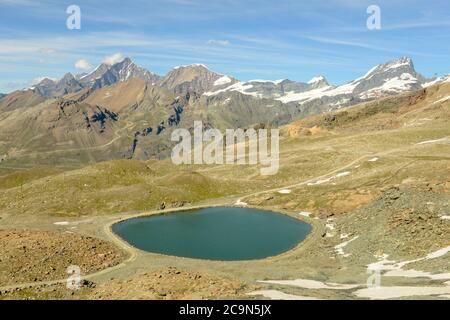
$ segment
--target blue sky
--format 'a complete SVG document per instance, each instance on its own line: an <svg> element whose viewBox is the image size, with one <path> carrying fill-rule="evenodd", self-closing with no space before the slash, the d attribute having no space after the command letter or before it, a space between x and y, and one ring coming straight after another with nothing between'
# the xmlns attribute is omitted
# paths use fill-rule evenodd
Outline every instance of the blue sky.
<svg viewBox="0 0 450 320"><path fill-rule="evenodd" d="M318 74L324 75L331 83L340 84L361 76L374 65L403 56L412 56L417 70L427 76L450 74L450 2L446 0L359 0L324 0L320 1L286 0L117 0L90 1L72 0L0 0L0 93L26 87L31 79L45 76L60 78L66 72L80 73L84 70L75 67L76 61L83 60L77 67L96 66L109 56L118 53L129 56L138 64L158 74L164 74L174 66L195 63L204 63L212 70L244 80L257 79L288 79L306 81ZM66 26L66 9L71 3L81 7L81 30L69 30ZM375 4L381 7L381 30L367 30L367 6Z"/></svg>

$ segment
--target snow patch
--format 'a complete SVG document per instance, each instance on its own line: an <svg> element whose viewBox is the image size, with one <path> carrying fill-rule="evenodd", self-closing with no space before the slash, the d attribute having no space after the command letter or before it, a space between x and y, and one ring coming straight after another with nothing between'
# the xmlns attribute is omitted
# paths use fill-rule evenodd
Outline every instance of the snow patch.
<svg viewBox="0 0 450 320"><path fill-rule="evenodd" d="M437 101L432 104L436 104L444 102L450 100L450 96L446 96Z"/></svg>
<svg viewBox="0 0 450 320"><path fill-rule="evenodd" d="M342 172L337 174L336 177L342 177L346 176L350 174L350 172L346 171L348 172Z"/></svg>
<svg viewBox="0 0 450 320"><path fill-rule="evenodd" d="M59 222L54 222L54 225L69 225L69 222L67 221L63 221Z"/></svg>
<svg viewBox="0 0 450 320"><path fill-rule="evenodd" d="M234 205L237 206L246 206L249 205L245 202L242 202L241 199L238 199L235 203Z"/></svg>
<svg viewBox="0 0 450 320"><path fill-rule="evenodd" d="M429 254L425 257L425 260L427 260L436 258L441 257L445 255L449 252L450 252L450 246L441 249Z"/></svg>
<svg viewBox="0 0 450 320"><path fill-rule="evenodd" d="M424 141L417 143L417 145L429 144L437 142L439 142L447 140L446 136L445 138L438 139L434 140L430 140Z"/></svg>
<svg viewBox="0 0 450 320"><path fill-rule="evenodd" d="M247 92L247 90L252 89L253 85L243 82L238 82L234 84L223 89L211 92L206 92L202 94L206 96L211 96L216 95L223 92L234 91L236 91L246 95L250 95L256 97L261 97L260 93L254 92Z"/></svg>
<svg viewBox="0 0 450 320"><path fill-rule="evenodd" d="M309 212L304 211L300 212L297 214L307 217L311 217L309 216L313 213Z"/></svg>
<svg viewBox="0 0 450 320"><path fill-rule="evenodd" d="M411 90L419 81L415 77L408 73L403 73L401 76L388 79L380 86L369 90L362 95L363 98L369 98L376 97L380 93L386 92L389 93L398 93L404 91Z"/></svg>
<svg viewBox="0 0 450 320"><path fill-rule="evenodd" d="M247 81L250 83L271 83L277 85L284 81L285 81L285 79L281 79L273 81L273 80L254 79L254 80Z"/></svg>
<svg viewBox="0 0 450 320"><path fill-rule="evenodd" d="M316 180L318 181L308 183L307 185L310 186L318 185L329 182L334 178L327 178L329 179Z"/></svg>
<svg viewBox="0 0 450 320"><path fill-rule="evenodd" d="M334 247L336 254L341 255L344 257L347 257L352 255L344 252L344 248L350 243L359 238L359 236L356 236L351 239L347 241L343 242L339 244Z"/></svg>
<svg viewBox="0 0 450 320"><path fill-rule="evenodd" d="M214 82L214 86L218 86L226 84L232 82L232 79L230 77L226 76L222 76L222 77L218 79Z"/></svg>

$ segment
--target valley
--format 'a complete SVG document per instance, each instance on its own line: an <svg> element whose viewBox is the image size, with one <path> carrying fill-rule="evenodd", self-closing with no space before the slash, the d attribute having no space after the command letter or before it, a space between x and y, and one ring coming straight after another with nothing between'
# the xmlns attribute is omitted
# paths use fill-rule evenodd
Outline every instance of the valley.
<svg viewBox="0 0 450 320"><path fill-rule="evenodd" d="M135 108L134 94L124 101L98 102L118 87L128 86L130 82L121 82L95 90L72 112L68 123L60 113L55 130L64 134L52 137L59 143L74 139L74 144L60 149L51 144L22 140L17 151L1 149L9 157L0 164L0 239L5 249L0 259L0 299L20 298L95 299L271 298L292 299L395 299L423 298L448 299L449 294L450 224L450 138L450 84L445 82L356 103L349 107L310 113L295 103L291 106L284 104L286 114L269 126L280 128L280 170L275 176L260 176L260 165L174 165L168 157L150 158L152 147L160 154L171 149L167 141L168 133L178 125L168 126L159 136L152 130L151 139L141 132L146 128L157 128L160 121L174 115L173 105L183 107L179 125L192 123L195 117L202 116L214 127L262 125L271 114L234 121L221 111L202 109L204 99L217 99L191 93L183 95L149 85L138 79L132 79L142 90L142 98ZM176 257L142 251L129 245L111 231L112 224L125 219L183 210L219 206L249 207L279 212L311 224L312 232L300 245L279 255L258 260L222 262ZM84 281L80 290L66 290L65 265L53 263L55 247L64 249L56 255L81 266ZM250 96L230 89L225 98L238 118L239 102L245 100L245 105L263 108L275 101ZM105 114L119 114L116 121L113 116L101 123L94 122L87 131L83 114L94 115L93 106L98 104ZM41 269L33 268L34 262L23 247L35 246L40 243L37 255L48 258ZM52 99L25 113L42 115L42 110L56 103ZM139 130L139 141L132 157L126 151ZM373 288L366 284L379 272L381 287ZM0 123L7 128L12 112L0 113ZM85 251L74 244L96 247ZM12 280L7 276L20 272L21 277ZM167 80L174 92L181 89ZM84 93L72 93L71 100ZM2 146L8 145L8 139L2 138Z"/></svg>

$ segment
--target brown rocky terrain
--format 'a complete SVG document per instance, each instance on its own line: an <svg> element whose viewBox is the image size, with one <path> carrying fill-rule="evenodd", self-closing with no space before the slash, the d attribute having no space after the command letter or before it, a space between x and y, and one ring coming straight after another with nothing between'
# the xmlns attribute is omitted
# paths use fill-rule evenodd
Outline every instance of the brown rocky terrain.
<svg viewBox="0 0 450 320"><path fill-rule="evenodd" d="M68 277L66 271L69 266L76 265L80 267L82 275L94 272L117 264L124 259L124 253L111 244L92 237L72 233L53 231L29 230L7 229L9 230L0 230L0 245L2 249L0 253L0 286L5 286L17 283L28 283L64 279Z"/></svg>
<svg viewBox="0 0 450 320"><path fill-rule="evenodd" d="M142 272L125 279L111 279L98 285L92 281L82 280L80 288L76 290L67 289L65 284L44 285L31 288L27 288L5 291L0 295L0 299L86 299L109 300L152 299L150 300L191 299L234 299L245 298L245 293L252 288L240 281L214 276L206 272L193 271L174 267L170 267L165 269L148 272Z"/></svg>

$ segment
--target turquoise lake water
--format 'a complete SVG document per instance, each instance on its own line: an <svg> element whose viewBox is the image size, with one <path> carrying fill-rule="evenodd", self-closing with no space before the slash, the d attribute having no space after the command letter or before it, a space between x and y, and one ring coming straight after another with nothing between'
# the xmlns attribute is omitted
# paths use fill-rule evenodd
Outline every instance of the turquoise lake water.
<svg viewBox="0 0 450 320"><path fill-rule="evenodd" d="M285 215L269 211L247 208L217 207L159 215L135 218L123 221L113 225L112 230L130 244L145 251L175 256L213 260L241 260L260 259L279 254L293 248L306 238L311 230L311 225Z"/></svg>

